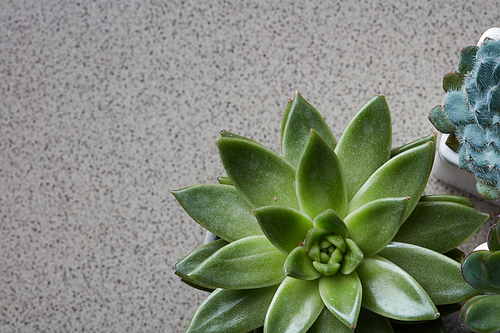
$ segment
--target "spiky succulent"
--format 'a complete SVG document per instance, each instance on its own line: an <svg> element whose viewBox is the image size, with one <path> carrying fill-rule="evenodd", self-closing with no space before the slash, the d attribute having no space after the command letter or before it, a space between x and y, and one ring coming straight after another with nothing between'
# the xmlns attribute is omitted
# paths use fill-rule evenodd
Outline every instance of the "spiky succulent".
<svg viewBox="0 0 500 333"><path fill-rule="evenodd" d="M346 128L338 143L321 115L297 93L287 105L281 129L281 155L252 140L223 131L217 142L221 159L228 176L219 178L220 184L204 184L173 191L174 195L192 219L221 238L195 250L176 265L176 273L188 284L206 290L214 290L195 313L188 327L187 332L248 332L257 328L269 333L286 332L394 332L391 320L407 322L431 321L423 328L426 332L443 332L438 306L458 303L478 293L462 279L459 262L443 254L453 252L486 221L488 215L474 210L469 199L453 196L422 196L433 164L436 138L433 134L391 151L392 132L389 108L383 96L376 96L359 111Z"/></svg>
<svg viewBox="0 0 500 333"><path fill-rule="evenodd" d="M479 194L489 200L496 200L500 198L500 42L487 38L480 47L470 46L463 49L460 54L458 66L458 72L451 72L444 76L443 87L446 93L443 104L434 108L430 113L429 118L435 127L442 133L451 134L447 143L450 148L459 153L459 166L463 169L474 174L476 178L476 187Z"/></svg>
<svg viewBox="0 0 500 333"><path fill-rule="evenodd" d="M482 333L490 333L500 331L500 231L496 223L490 230L488 237L488 250L480 250L472 252L467 256L462 265L463 278L474 287L483 292L484 294L473 297L465 302L461 309L459 316L460 323L465 330Z"/></svg>

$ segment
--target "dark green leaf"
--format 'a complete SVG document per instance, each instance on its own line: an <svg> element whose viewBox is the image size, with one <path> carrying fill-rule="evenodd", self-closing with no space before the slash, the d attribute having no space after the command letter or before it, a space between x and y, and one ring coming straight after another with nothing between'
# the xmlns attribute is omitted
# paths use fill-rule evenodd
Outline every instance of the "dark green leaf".
<svg viewBox="0 0 500 333"><path fill-rule="evenodd" d="M487 251L475 251L467 255L462 265L462 274L464 279L470 284L474 287L482 291L491 292L499 292L499 289L494 287L490 285L485 276L482 267L483 259L491 252Z"/></svg>
<svg viewBox="0 0 500 333"><path fill-rule="evenodd" d="M463 322L467 328L479 332L496 332L500 330L500 295L488 295L487 297L477 298L474 302L470 303L463 318Z"/></svg>
<svg viewBox="0 0 500 333"><path fill-rule="evenodd" d="M199 224L219 237L228 241L232 241L249 236L262 234L260 227L249 205L243 197L233 186L214 184L200 184L171 192L189 215Z"/></svg>
<svg viewBox="0 0 500 333"><path fill-rule="evenodd" d="M498 225L496 224L490 228L488 235L488 247L490 251L499 251L500 249L500 241L498 237Z"/></svg>
<svg viewBox="0 0 500 333"><path fill-rule="evenodd" d="M418 203L414 211L407 220L400 228L393 241L413 244L428 248L440 253L445 253L457 247L462 244L474 234L485 223L488 218L488 214L483 213L464 205L452 202L443 201L437 202L424 202Z"/></svg>
<svg viewBox="0 0 500 333"><path fill-rule="evenodd" d="M446 74L443 78L443 89L445 92L454 91L458 91L461 89L464 79L464 78L459 72L455 72L453 71L451 72Z"/></svg>
<svg viewBox="0 0 500 333"><path fill-rule="evenodd" d="M219 239L204 245L198 248L189 254L181 260L175 265L175 274L181 277L182 281L196 288L207 291L211 291L217 287L197 282L188 277L187 275L205 260L217 251L228 244L225 240Z"/></svg>
<svg viewBox="0 0 500 333"><path fill-rule="evenodd" d="M346 275L350 274L357 269L362 262L364 257L363 253L354 241L346 237L345 240L347 247L346 253L344 255L341 270L340 268L341 273Z"/></svg>
<svg viewBox="0 0 500 333"><path fill-rule="evenodd" d="M286 256L272 245L264 235L247 237L231 243L219 250L197 267L197 268L188 275L196 281L221 288L230 289L243 289L260 288L278 284L284 279L283 266Z"/></svg>
<svg viewBox="0 0 500 333"><path fill-rule="evenodd" d="M248 290L236 290L218 289L212 293L200 306L192 318L187 329L186 333L237 333L250 331L263 325L268 308L278 287L277 285L271 287Z"/></svg>
<svg viewBox="0 0 500 333"><path fill-rule="evenodd" d="M370 202L350 214L344 219L350 233L350 237L359 247L366 257L377 253L386 247L398 231L405 213L408 206L409 198L385 198Z"/></svg>
<svg viewBox="0 0 500 333"><path fill-rule="evenodd" d="M390 158L390 154L392 141L392 132L390 111L384 96L380 95L376 95L357 112L344 131L339 141L335 150L341 162L346 184L349 200L351 199L371 175Z"/></svg>
<svg viewBox="0 0 500 333"><path fill-rule="evenodd" d="M460 74L464 76L470 72L474 67L474 66L476 59L476 55L478 50L478 46L468 46L464 48L461 51L458 64L458 70Z"/></svg>
<svg viewBox="0 0 500 333"><path fill-rule="evenodd" d="M336 141L326 122L316 109L312 106L297 92L296 93L292 105L289 112L285 111L286 118L283 119L282 129L281 152L285 159L289 161L292 165L296 166L301 156L308 138L311 129L315 129L328 144L332 149L335 148Z"/></svg>
<svg viewBox="0 0 500 333"><path fill-rule="evenodd" d="M478 294L477 290L473 288L463 280L460 265L457 261L434 251L414 245L394 242L388 245L379 255L389 260L401 268L414 278L425 291L436 305L443 304L450 304L460 302Z"/></svg>
<svg viewBox="0 0 500 333"><path fill-rule="evenodd" d="M391 198L410 197L408 208L403 221L411 213L418 202L425 188L430 173L434 158L435 147L432 141L399 154L380 167L366 182L353 198L349 204L348 212L350 213L370 202L378 199L387 198Z"/></svg>
<svg viewBox="0 0 500 333"><path fill-rule="evenodd" d="M313 280L318 279L321 275L314 267L311 260L308 256L307 251L302 246L298 246L288 255L284 264L284 274L291 277L304 280Z"/></svg>
<svg viewBox="0 0 500 333"><path fill-rule="evenodd" d="M280 250L287 255L296 247L304 241L307 233L313 226L311 219L303 213L295 209L284 207L268 206L255 209L255 215L264 233L271 242Z"/></svg>
<svg viewBox="0 0 500 333"><path fill-rule="evenodd" d="M362 283L363 289L362 306L375 313L389 318L406 321L413 321L432 320L439 317L439 313L429 297L418 283L407 273L399 267L388 260L375 254L374 256L365 258L356 271Z"/></svg>
<svg viewBox="0 0 500 333"><path fill-rule="evenodd" d="M328 230L335 234L339 235L343 237L349 237L349 232L347 227L342 219L334 210L328 209L314 218L313 223L314 227L317 227Z"/></svg>
<svg viewBox="0 0 500 333"><path fill-rule="evenodd" d="M499 289L500 293L500 251L496 251L498 252L493 252L484 257L481 266L485 276L490 285Z"/></svg>
<svg viewBox="0 0 500 333"><path fill-rule="evenodd" d="M393 329L391 324L388 318L381 316L370 311L362 307L360 313L358 323L358 327L355 329L355 333L393 333Z"/></svg>
<svg viewBox="0 0 500 333"><path fill-rule="evenodd" d="M318 286L318 280L309 281L296 279L287 277L281 284L272 301L265 322L265 332L304 332L312 326L317 319L324 308L324 304L319 293Z"/></svg>
<svg viewBox="0 0 500 333"><path fill-rule="evenodd" d="M341 216L344 216L347 208L347 194L342 173L340 162L333 150L319 134L314 130L312 130L306 144L303 152L298 163L296 177L297 193L301 210L313 218L328 209L332 209Z"/></svg>
<svg viewBox="0 0 500 333"><path fill-rule="evenodd" d="M290 164L281 156L259 144L253 142L249 140L229 137L222 137L217 140L222 163L231 181L234 185L244 196L253 208L272 205L284 206L299 209L299 207L294 186L295 178L295 168Z"/></svg>
<svg viewBox="0 0 500 333"><path fill-rule="evenodd" d="M419 203L426 202L452 202L470 207L470 208L474 208L473 202L468 198L460 196L443 194L438 194L440 195L425 195L420 198Z"/></svg>
<svg viewBox="0 0 500 333"><path fill-rule="evenodd" d="M361 307L362 293L362 285L356 272L352 272L350 275L336 274L332 276L324 276L319 279L319 288L320 294L327 308L344 324L353 329L357 326L359 312Z"/></svg>
<svg viewBox="0 0 500 333"><path fill-rule="evenodd" d="M306 333L350 333L355 332L349 328L341 322L325 307L321 313L314 324ZM384 331L383 333L388 333Z"/></svg>

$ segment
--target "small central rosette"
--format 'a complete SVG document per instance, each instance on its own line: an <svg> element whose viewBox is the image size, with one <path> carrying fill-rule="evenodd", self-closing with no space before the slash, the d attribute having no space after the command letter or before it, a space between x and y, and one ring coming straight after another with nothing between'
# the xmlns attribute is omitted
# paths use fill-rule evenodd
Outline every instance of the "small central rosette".
<svg viewBox="0 0 500 333"><path fill-rule="evenodd" d="M305 240L297 247L292 250L287 257L284 266L284 271L287 276L305 280L313 280L323 276L331 276L339 272L346 275L352 273L361 263L363 259L363 253L354 241L349 238L349 232L346 226L340 217L332 210L328 210L314 218L313 223L314 227L308 231Z"/></svg>

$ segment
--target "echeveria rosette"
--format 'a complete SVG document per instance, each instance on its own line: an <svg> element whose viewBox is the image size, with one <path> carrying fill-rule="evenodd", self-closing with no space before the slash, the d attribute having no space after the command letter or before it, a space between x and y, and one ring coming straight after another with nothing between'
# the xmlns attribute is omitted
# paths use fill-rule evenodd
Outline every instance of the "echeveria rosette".
<svg viewBox="0 0 500 333"><path fill-rule="evenodd" d="M500 231L497 223L490 228L488 239L488 250L480 250L472 252L466 257L462 265L463 276L466 281L484 294L473 297L465 302L461 309L459 317L460 323L465 330L482 333L500 332Z"/></svg>
<svg viewBox="0 0 500 333"><path fill-rule="evenodd" d="M228 176L219 179L220 184L204 184L189 187L172 192L189 215L201 225L221 238L196 250L176 265L176 272L186 283L205 290L215 290L194 314L187 332L246 332L263 327L264 332L394 332L400 331L391 321L408 322L424 325L427 332L442 332L438 306L455 304L478 293L462 279L459 262L443 254L451 253L474 233L487 220L487 215L472 209L469 199L453 196L422 196L433 164L436 138L433 134L391 151L392 132L389 108L383 96L375 96L353 118L337 142L322 116L298 94L287 105L281 131L281 155L249 139L223 131L218 143L221 159Z"/></svg>

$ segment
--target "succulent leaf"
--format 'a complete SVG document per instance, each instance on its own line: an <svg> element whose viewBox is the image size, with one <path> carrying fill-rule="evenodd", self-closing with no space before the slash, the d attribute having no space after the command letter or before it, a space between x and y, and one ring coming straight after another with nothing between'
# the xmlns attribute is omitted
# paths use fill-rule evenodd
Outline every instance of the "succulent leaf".
<svg viewBox="0 0 500 333"><path fill-rule="evenodd" d="M296 91L294 98L293 103L288 113L285 113L284 124L282 127L282 143L281 152L285 159L289 161L292 165L296 166L304 149L311 129L314 128L333 150L337 142L324 119L318 111L312 106Z"/></svg>
<svg viewBox="0 0 500 333"><path fill-rule="evenodd" d="M490 251L500 251L500 240L499 240L497 231L498 229L498 224L494 224L490 229L488 235L488 247Z"/></svg>
<svg viewBox="0 0 500 333"><path fill-rule="evenodd" d="M392 240L398 231L400 226L403 221L402 219L407 209L409 198L387 198L376 200L366 204L350 214L345 218L345 222L350 232L350 238L355 241L365 256L370 256L379 252L385 248Z"/></svg>
<svg viewBox="0 0 500 333"><path fill-rule="evenodd" d="M466 308L461 311L462 320L461 323L468 329L482 333L492 333L500 330L500 316L498 315L500 312L500 295L487 295L489 296L473 298L469 301ZM462 315L462 311L465 313Z"/></svg>
<svg viewBox="0 0 500 333"><path fill-rule="evenodd" d="M443 77L443 90L446 92L452 91L456 91L460 90L463 83L464 77L458 72L450 72Z"/></svg>
<svg viewBox="0 0 500 333"><path fill-rule="evenodd" d="M336 318L326 307L321 313L314 324L306 333L353 333L353 331L343 323Z"/></svg>
<svg viewBox="0 0 500 333"><path fill-rule="evenodd" d="M259 144L254 143L249 140L229 137L222 137L217 141L222 162L227 173L231 181L234 185L244 196L253 208L272 205L284 206L299 209L299 207L294 187L295 177L295 168L279 155Z"/></svg>
<svg viewBox="0 0 500 333"><path fill-rule="evenodd" d="M187 213L199 224L219 237L228 241L232 241L249 236L258 235L262 235L262 232L257 221L244 197L232 186L215 184L200 184L171 192Z"/></svg>
<svg viewBox="0 0 500 333"><path fill-rule="evenodd" d="M364 255L361 250L354 241L346 237L345 240L347 247L346 251L343 258L342 265L340 270L343 275L348 275L355 271L363 261Z"/></svg>
<svg viewBox="0 0 500 333"><path fill-rule="evenodd" d="M286 259L283 270L285 275L291 277L304 280L313 280L317 279L321 277L321 273L313 266L313 263L309 257L307 252L303 246L299 246L292 250Z"/></svg>
<svg viewBox="0 0 500 333"><path fill-rule="evenodd" d="M389 260L411 275L426 292L436 305L457 303L465 300L473 296L477 295L478 291L467 284L462 277L460 264L454 260L448 257L428 249L414 245L394 242L388 245L379 255Z"/></svg>
<svg viewBox="0 0 500 333"><path fill-rule="evenodd" d="M351 199L371 175L382 165L388 161L390 157L392 137L391 116L385 97L381 95L376 95L360 109L350 122L344 131L335 149L335 153L339 156L344 174L349 200Z"/></svg>
<svg viewBox="0 0 500 333"><path fill-rule="evenodd" d="M248 290L238 290L218 289L211 293L208 297L201 305L191 320L187 329L186 333L217 333L224 332L233 333L250 331L263 325L267 311L278 286L270 286L272 287Z"/></svg>
<svg viewBox="0 0 500 333"><path fill-rule="evenodd" d="M352 329L356 327L361 306L362 292L362 285L356 272L352 272L350 275L338 274L331 276L324 276L319 279L319 291L325 305L334 315L338 319L348 327Z"/></svg>
<svg viewBox="0 0 500 333"><path fill-rule="evenodd" d="M229 177L218 177L217 179L219 183L219 184L224 185L229 185L233 186L232 182L230 181Z"/></svg>
<svg viewBox="0 0 500 333"><path fill-rule="evenodd" d="M474 209L474 205L472 201L468 198L460 196L444 194L439 194L441 195L423 195L420 199L419 203L426 202L450 202L459 204L467 206Z"/></svg>
<svg viewBox="0 0 500 333"><path fill-rule="evenodd" d="M387 198L410 197L408 208L404 218L405 219L410 215L422 194L425 188L433 164L435 149L433 142L429 142L399 154L380 167L366 182L351 200L349 206L348 212L350 213L364 205L370 202L378 199Z"/></svg>
<svg viewBox="0 0 500 333"><path fill-rule="evenodd" d="M499 292L500 290L490 285L484 274L482 267L482 263L484 258L491 253L488 251L474 251L467 256L462 264L462 274L464 279L471 285L479 290L489 292Z"/></svg>
<svg viewBox="0 0 500 333"><path fill-rule="evenodd" d="M284 332L289 330L286 328L293 328L293 332L304 332L314 324L325 306L319 293L318 286L318 280L309 281L296 279L287 276L281 284L274 296L265 319L264 332L267 333Z"/></svg>
<svg viewBox="0 0 500 333"><path fill-rule="evenodd" d="M255 215L261 228L266 236L274 246L287 255L302 242L303 242L307 233L313 226L312 220L305 214L300 211L291 208L272 206L266 206L254 210Z"/></svg>
<svg viewBox="0 0 500 333"><path fill-rule="evenodd" d="M429 112L428 118L433 125L442 133L449 134L456 133L457 127L449 117L448 117L446 112L442 106L438 105Z"/></svg>
<svg viewBox="0 0 500 333"><path fill-rule="evenodd" d="M362 302L362 306L371 311L386 317L399 320L411 321L432 320L439 317L439 313L429 297L421 286L407 273L396 265L384 258L377 255L365 258L362 263L357 269L357 273L362 283L363 289Z"/></svg>
<svg viewBox="0 0 500 333"><path fill-rule="evenodd" d="M490 285L498 289L498 292L500 292L500 252L491 252L485 256L481 264L482 269L486 278Z"/></svg>
<svg viewBox="0 0 500 333"><path fill-rule="evenodd" d="M360 312L357 329L355 329L355 333L394 333L391 323L388 318L381 316L370 311L362 307Z"/></svg>
<svg viewBox="0 0 500 333"><path fill-rule="evenodd" d="M298 163L296 177L297 194L301 210L312 218L328 209L332 209L341 216L344 216L347 208L347 194L340 163L333 149L321 137L315 130L311 130L310 135L308 139L303 152Z"/></svg>
<svg viewBox="0 0 500 333"><path fill-rule="evenodd" d="M349 232L347 227L342 219L334 210L328 209L314 218L313 223L314 227L322 228L330 231L335 234L337 234L343 237L349 237Z"/></svg>
<svg viewBox="0 0 500 333"><path fill-rule="evenodd" d="M181 277L182 281L196 288L207 291L211 291L217 288L216 287L201 283L198 282L188 277L188 274L205 260L217 251L228 244L225 240L219 239L204 245L198 248L189 254L181 260L175 265L175 274Z"/></svg>
<svg viewBox="0 0 500 333"><path fill-rule="evenodd" d="M283 270L283 266L286 256L272 245L266 237L262 236L251 236L238 240L227 245L216 252L191 272L188 276L196 281L221 288L230 289L247 289L260 288L275 285L279 283L284 279Z"/></svg>
<svg viewBox="0 0 500 333"><path fill-rule="evenodd" d="M468 46L464 48L461 51L459 59L458 68L459 73L464 76L470 72L474 67L474 65L476 58L476 54L478 50L478 46Z"/></svg>
<svg viewBox="0 0 500 333"><path fill-rule="evenodd" d="M437 134L435 133L431 133L431 134L408 143L403 145L404 146L397 147L391 150L391 158L406 151L419 146L426 143L431 142L435 145L437 140Z"/></svg>
<svg viewBox="0 0 500 333"><path fill-rule="evenodd" d="M413 212L400 228L393 240L397 242L409 243L430 249L440 253L445 253L457 247L471 237L485 223L489 216L486 214L464 205L448 201L424 201L417 204Z"/></svg>

